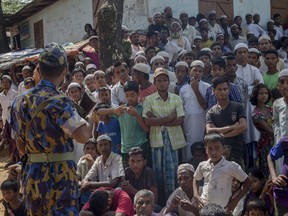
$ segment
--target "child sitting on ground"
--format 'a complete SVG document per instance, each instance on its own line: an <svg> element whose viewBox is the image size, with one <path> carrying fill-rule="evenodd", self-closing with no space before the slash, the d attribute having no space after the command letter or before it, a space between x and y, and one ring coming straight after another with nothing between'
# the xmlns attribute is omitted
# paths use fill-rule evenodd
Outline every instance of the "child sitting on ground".
<svg viewBox="0 0 288 216"><path fill-rule="evenodd" d="M77 167L77 175L80 181L85 178L86 175L92 166L94 162L99 154L96 147L97 143L95 139L94 138L90 138L84 145L84 150L83 148L84 153L84 157L83 155L78 162Z"/></svg>
<svg viewBox="0 0 288 216"><path fill-rule="evenodd" d="M268 216L268 214L266 206L265 201L262 201L264 200L258 198L258 199L251 200L247 203L245 216Z"/></svg>
<svg viewBox="0 0 288 216"><path fill-rule="evenodd" d="M17 181L8 179L9 180L5 180L1 185L1 190L4 201L1 203L3 204L5 209L4 214L4 216L9 216L13 215L20 216L25 216L27 215L25 202L19 198L19 187Z"/></svg>

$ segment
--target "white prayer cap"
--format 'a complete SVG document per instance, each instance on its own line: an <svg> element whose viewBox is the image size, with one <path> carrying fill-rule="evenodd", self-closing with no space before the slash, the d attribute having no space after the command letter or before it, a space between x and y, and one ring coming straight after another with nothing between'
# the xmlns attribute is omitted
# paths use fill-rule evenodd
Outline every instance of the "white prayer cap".
<svg viewBox="0 0 288 216"><path fill-rule="evenodd" d="M134 60L134 62L135 64L137 60L141 58L145 60L147 63L147 60L145 56L140 54L141 55L136 56Z"/></svg>
<svg viewBox="0 0 288 216"><path fill-rule="evenodd" d="M280 78L284 76L288 76L288 69L284 69L281 71L280 72L278 76L278 78Z"/></svg>
<svg viewBox="0 0 288 216"><path fill-rule="evenodd" d="M23 67L22 70L22 71L27 70L32 71L31 67L30 67L27 65Z"/></svg>
<svg viewBox="0 0 288 216"><path fill-rule="evenodd" d="M180 23L176 21L175 21L173 22L172 22L170 26L174 25L175 24L176 24L181 27Z"/></svg>
<svg viewBox="0 0 288 216"><path fill-rule="evenodd" d="M213 53L211 49L206 47L205 47L201 49L201 51L210 52L208 53Z"/></svg>
<svg viewBox="0 0 288 216"><path fill-rule="evenodd" d="M106 73L105 72L101 70L98 70L94 72L94 77L102 75L106 76Z"/></svg>
<svg viewBox="0 0 288 216"><path fill-rule="evenodd" d="M208 15L208 16L212 14L216 14L216 11L215 10L211 10Z"/></svg>
<svg viewBox="0 0 288 216"><path fill-rule="evenodd" d="M162 56L158 55L154 56L150 61L151 66L155 60L163 60L161 61L165 62L165 60Z"/></svg>
<svg viewBox="0 0 288 216"><path fill-rule="evenodd" d="M193 174L195 171L195 170L193 166L194 165L192 165L188 163L183 163L185 164L180 164L178 167L177 172L180 172L182 170L187 170L192 172Z"/></svg>
<svg viewBox="0 0 288 216"><path fill-rule="evenodd" d="M270 20L266 23L271 23L269 22L275 23L274 20L270 19L272 20Z"/></svg>
<svg viewBox="0 0 288 216"><path fill-rule="evenodd" d="M76 87L80 89L81 91L81 87L80 84L76 83L77 82L73 82L69 84L67 89L68 91L72 88Z"/></svg>
<svg viewBox="0 0 288 216"><path fill-rule="evenodd" d="M251 48L247 51L250 53L255 53L260 55L261 53L258 49L254 48Z"/></svg>
<svg viewBox="0 0 288 216"><path fill-rule="evenodd" d="M220 19L226 19L229 18L225 15L222 15L221 14Z"/></svg>
<svg viewBox="0 0 288 216"><path fill-rule="evenodd" d="M178 58L183 55L187 54L189 52L186 50L181 50L178 54Z"/></svg>
<svg viewBox="0 0 288 216"><path fill-rule="evenodd" d="M235 27L235 28L239 28L239 26L238 25L234 23L230 28L231 28L231 29Z"/></svg>
<svg viewBox="0 0 288 216"><path fill-rule="evenodd" d="M157 15L161 15L161 13L160 12L156 12L153 14L153 18Z"/></svg>
<svg viewBox="0 0 288 216"><path fill-rule="evenodd" d="M135 54L136 57L140 55L145 56L146 56L145 52L143 50L136 52L136 56Z"/></svg>
<svg viewBox="0 0 288 216"><path fill-rule="evenodd" d="M181 10L180 15L185 14L189 15L188 14L188 12L186 11L182 11Z"/></svg>
<svg viewBox="0 0 288 216"><path fill-rule="evenodd" d="M133 66L133 70L136 70L142 72L146 74L150 74L150 67L146 64L142 63L138 63Z"/></svg>
<svg viewBox="0 0 288 216"><path fill-rule="evenodd" d="M12 81L12 78L8 75L4 75L2 76L1 77L1 81L6 78L7 79L10 81Z"/></svg>
<svg viewBox="0 0 288 216"><path fill-rule="evenodd" d="M265 39L271 42L271 38L267 35L263 35L259 37L258 42L258 44L261 40Z"/></svg>
<svg viewBox="0 0 288 216"><path fill-rule="evenodd" d="M200 20L199 23L206 22L208 22L207 19L204 18Z"/></svg>
<svg viewBox="0 0 288 216"><path fill-rule="evenodd" d="M94 74L89 74L85 77L84 82L85 82L89 80L95 79L94 78Z"/></svg>
<svg viewBox="0 0 288 216"><path fill-rule="evenodd" d="M199 66L203 68L204 70L204 63L202 61L198 60L194 60L191 64L190 66L191 68L195 66Z"/></svg>
<svg viewBox="0 0 288 216"><path fill-rule="evenodd" d="M234 51L235 52L238 50L236 49L245 48L248 50L250 49L248 48L247 44L243 43L239 43L235 46Z"/></svg>
<svg viewBox="0 0 288 216"><path fill-rule="evenodd" d="M164 51L161 51L156 54L159 55L163 57L164 59L164 57L169 58L169 54L168 53Z"/></svg>
<svg viewBox="0 0 288 216"><path fill-rule="evenodd" d="M187 68L189 68L188 64L184 61L180 61L176 63L175 68L177 68L179 66L183 66Z"/></svg>
<svg viewBox="0 0 288 216"><path fill-rule="evenodd" d="M254 32L250 31L246 34L248 35L250 34L254 35Z"/></svg>
<svg viewBox="0 0 288 216"><path fill-rule="evenodd" d="M128 27L126 25L122 25L122 30L128 31Z"/></svg>
<svg viewBox="0 0 288 216"><path fill-rule="evenodd" d="M97 139L96 141L98 142L102 140L107 140L111 142L112 142L112 140L108 135L104 134L102 135L100 135Z"/></svg>
<svg viewBox="0 0 288 216"><path fill-rule="evenodd" d="M196 36L194 39L194 41L197 40L203 40L201 36Z"/></svg>

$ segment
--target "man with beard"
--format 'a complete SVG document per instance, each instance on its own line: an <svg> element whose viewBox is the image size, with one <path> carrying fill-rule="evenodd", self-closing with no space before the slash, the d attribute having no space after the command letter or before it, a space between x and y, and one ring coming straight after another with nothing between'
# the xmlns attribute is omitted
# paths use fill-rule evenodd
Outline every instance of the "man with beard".
<svg viewBox="0 0 288 216"><path fill-rule="evenodd" d="M166 26L170 27L173 22L178 22L180 25L181 21L179 19L175 18L173 18L173 14L172 9L170 6L166 6L168 7L165 7L164 12L166 16Z"/></svg>
<svg viewBox="0 0 288 216"><path fill-rule="evenodd" d="M169 36L168 41L170 41L175 44L180 48L178 49L184 50L182 49L189 51L187 52L191 52L191 45L188 39L184 36L183 37L183 32L181 26L178 22L175 22L171 23L171 28L170 26L171 31L170 38Z"/></svg>
<svg viewBox="0 0 288 216"><path fill-rule="evenodd" d="M214 11L210 11L208 17L208 23L210 31L212 31L216 36L217 34L222 32L219 24L217 23L216 22L216 11L212 10Z"/></svg>
<svg viewBox="0 0 288 216"><path fill-rule="evenodd" d="M196 206L196 202L194 198L193 189L192 184L193 186L193 176L195 171L194 168L191 164L186 163L178 166L177 174L178 184L179 182L179 187L172 193L167 201L166 207L162 210L164 214L173 213L179 213L176 215L194 216L199 214L199 211Z"/></svg>
<svg viewBox="0 0 288 216"><path fill-rule="evenodd" d="M259 59L260 63L260 67L259 69L262 74L266 73L268 70L268 68L265 62L265 54L268 50L273 49L273 45L272 44L271 39L268 35L264 35L260 37L259 36L258 43L258 48L262 55L261 55ZM277 71L280 71L284 69L284 61L282 58L278 58L279 60L277 64Z"/></svg>
<svg viewBox="0 0 288 216"><path fill-rule="evenodd" d="M189 25L188 22L188 13L184 11L183 10L180 14L180 19L182 24L183 36L187 37L190 43L191 44L192 44L197 34L197 33L199 34L195 28L194 27L194 26Z"/></svg>
<svg viewBox="0 0 288 216"><path fill-rule="evenodd" d="M156 31L161 32L162 28L163 30L164 25L162 23L161 17L161 13L159 12L155 12L153 16L153 21L155 22L148 27L148 31L152 32L150 31L154 32Z"/></svg>
<svg viewBox="0 0 288 216"><path fill-rule="evenodd" d="M231 27L231 37L230 42L232 50L233 50L235 46L239 43L241 43L248 44L247 40L244 37L240 36L239 27L237 24L233 24Z"/></svg>
<svg viewBox="0 0 288 216"><path fill-rule="evenodd" d="M136 31L133 31L130 35L130 40L131 44L132 54L129 60L129 65L134 65L134 60L136 56L136 53L143 50L143 49L139 44L139 38L140 34Z"/></svg>

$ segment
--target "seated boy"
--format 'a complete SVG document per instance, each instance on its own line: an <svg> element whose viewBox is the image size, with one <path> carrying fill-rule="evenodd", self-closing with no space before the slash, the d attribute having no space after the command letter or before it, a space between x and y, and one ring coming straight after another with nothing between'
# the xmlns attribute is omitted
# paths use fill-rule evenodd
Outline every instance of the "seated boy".
<svg viewBox="0 0 288 216"><path fill-rule="evenodd" d="M3 198L4 199L2 203L3 204L5 209L4 212L4 216L9 216L14 215L19 216L17 215L25 216L27 215L25 202L20 199L19 196L19 187L17 181L7 179L9 180L5 180L1 185L1 190Z"/></svg>
<svg viewBox="0 0 288 216"><path fill-rule="evenodd" d="M120 124L121 138L121 153L124 166L128 166L128 154L130 149L134 147L141 147L150 163L150 151L147 134L150 128L145 125L144 121L141 116L142 116L143 109L142 105L138 103L138 99L139 87L136 81L128 81L124 86L125 97L127 102L126 104L113 109L100 109L96 112L99 114L115 114L119 116L118 119Z"/></svg>
<svg viewBox="0 0 288 216"><path fill-rule="evenodd" d="M134 210L132 201L128 195L125 191L119 189L115 190L111 188L103 188L103 187L98 189L93 193L89 199L89 201L85 204L80 213L80 216L98 216L102 215L129 216L133 216L134 214Z"/></svg>
<svg viewBox="0 0 288 216"><path fill-rule="evenodd" d="M218 204L224 208L227 213L232 213L237 204L241 199L248 191L251 185L251 181L245 172L241 168L239 165L232 161L228 161L223 157L224 149L224 137L219 133L213 133L207 134L204 138L204 143L209 160L200 163L194 174L193 187L194 197L196 200L198 207L201 208L205 205L209 203L214 203ZM232 199L230 199L232 193L231 189L233 178L235 178L241 182L243 182L243 186L240 192ZM199 182L204 179L203 193L200 198L199 191Z"/></svg>
<svg viewBox="0 0 288 216"><path fill-rule="evenodd" d="M267 216L268 214L267 207L265 201L262 199L258 198L256 199L255 199L248 201L246 208L246 211L245 216Z"/></svg>
<svg viewBox="0 0 288 216"><path fill-rule="evenodd" d="M94 163L98 155L97 146L96 147L97 143L96 140L94 138L90 138L84 145L84 150L83 148L84 154L85 155L81 157L78 162L77 167L77 175L80 181L84 179L86 175L87 174Z"/></svg>
<svg viewBox="0 0 288 216"><path fill-rule="evenodd" d="M81 186L80 190L83 191L90 189L95 189L101 187L107 187L116 188L121 180L125 176L123 167L122 162L121 156L112 152L112 141L110 137L106 135L102 135L97 138L97 149L100 155L95 161L91 168L83 180Z"/></svg>
<svg viewBox="0 0 288 216"><path fill-rule="evenodd" d="M134 147L130 150L129 155L129 165L130 166L125 169L125 181L122 182L121 187L122 189L128 193L132 200L138 191L143 189L147 189L153 192L154 196L154 200L156 204L157 203L158 193L158 188L157 181L155 173L150 167L146 166L146 162L147 162L145 153L144 152L140 147Z"/></svg>

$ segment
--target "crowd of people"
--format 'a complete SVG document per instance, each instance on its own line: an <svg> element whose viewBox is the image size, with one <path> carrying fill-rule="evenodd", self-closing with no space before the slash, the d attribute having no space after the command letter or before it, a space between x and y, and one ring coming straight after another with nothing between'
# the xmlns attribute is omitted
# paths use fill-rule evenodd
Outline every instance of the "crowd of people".
<svg viewBox="0 0 288 216"><path fill-rule="evenodd" d="M211 11L207 18L200 13L195 17L189 17L187 12L182 11L179 18L174 18L171 7L166 7L163 12L156 12L145 30L130 31L126 26L122 26L122 51L123 61L117 62L105 71L100 70L99 43L97 34L90 24L86 24L83 40L88 40L77 50L83 54L76 59L67 56L62 46L54 42L47 44L39 56L37 65L27 64L16 73L14 68L1 75L1 91L0 95L2 139L0 149L6 148L12 159L7 165L9 176L1 185L5 215L79 215L154 216L158 215L203 216L231 215L236 216L281 216L288 215L288 136L287 106L288 96L288 30L283 31L280 14L275 14L267 24L267 28L260 26L260 14L246 14L244 24L241 16L234 16L233 24L229 25L227 15L222 15L217 19L216 11Z"/></svg>

